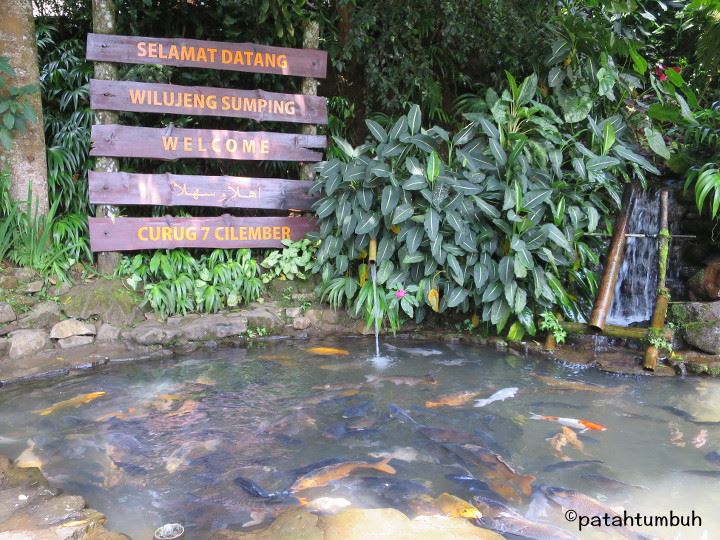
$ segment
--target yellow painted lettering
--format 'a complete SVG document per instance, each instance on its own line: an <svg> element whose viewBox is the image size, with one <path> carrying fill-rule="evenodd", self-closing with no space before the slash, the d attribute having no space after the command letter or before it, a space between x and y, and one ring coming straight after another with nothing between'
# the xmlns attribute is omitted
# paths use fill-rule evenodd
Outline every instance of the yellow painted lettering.
<svg viewBox="0 0 720 540"><path fill-rule="evenodd" d="M176 151L178 142L178 137L172 137L162 136L162 140L163 146L165 151Z"/></svg>

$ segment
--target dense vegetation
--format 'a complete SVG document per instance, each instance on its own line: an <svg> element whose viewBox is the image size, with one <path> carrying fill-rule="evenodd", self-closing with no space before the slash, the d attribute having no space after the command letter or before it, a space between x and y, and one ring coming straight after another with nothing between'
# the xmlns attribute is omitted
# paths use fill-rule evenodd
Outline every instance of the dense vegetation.
<svg viewBox="0 0 720 540"><path fill-rule="evenodd" d="M162 315L192 311L213 311L256 299L272 277L304 278L311 265L320 278L319 294L336 306L345 305L371 320L375 315L396 329L404 316L422 320L429 312L466 311L474 322L515 338L534 333L541 313L562 311L571 318L584 310L595 291L600 241L593 232L609 230L625 184L635 179L646 185L669 169L682 175L710 220L720 214L720 117L717 79L720 62L720 3L716 0L574 0L526 2L520 0L442 1L391 2L344 0L219 0L212 2L118 1L118 33L253 42L301 48L306 21L320 22L321 46L330 54L330 73L319 89L330 105L328 161L317 165L319 243L306 241L272 253L214 250L211 254L181 250L133 255L124 259L118 271ZM0 175L0 258L35 268L49 278L69 280L73 264L92 264L87 238L87 173L94 165L88 154L92 120L87 87L93 66L84 59L84 39L92 24L91 1L36 0L36 23L52 211L45 217L34 216L31 204L14 203L6 196L9 177ZM125 79L298 92L299 79L170 67L125 65L119 74ZM296 177L300 173L293 164L189 160L166 163L122 159L121 170ZM35 89L12 87L12 70L0 56L0 143L7 148L31 111L22 97ZM235 120L122 113L124 124L290 130L296 127ZM380 311L372 311L367 250L371 239L378 241ZM221 211L204 208L174 208L175 215L213 215ZM155 207L155 216L172 212Z"/></svg>

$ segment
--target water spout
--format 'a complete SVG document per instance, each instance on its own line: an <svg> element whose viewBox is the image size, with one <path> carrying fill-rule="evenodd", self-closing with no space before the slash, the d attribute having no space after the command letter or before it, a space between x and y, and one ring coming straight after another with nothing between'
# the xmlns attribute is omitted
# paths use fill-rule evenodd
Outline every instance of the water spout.
<svg viewBox="0 0 720 540"><path fill-rule="evenodd" d="M373 260L370 266L370 270L373 287L373 310L374 328L375 336L376 358L380 358L379 335L379 315L378 310L377 287L377 274L376 265Z"/></svg>

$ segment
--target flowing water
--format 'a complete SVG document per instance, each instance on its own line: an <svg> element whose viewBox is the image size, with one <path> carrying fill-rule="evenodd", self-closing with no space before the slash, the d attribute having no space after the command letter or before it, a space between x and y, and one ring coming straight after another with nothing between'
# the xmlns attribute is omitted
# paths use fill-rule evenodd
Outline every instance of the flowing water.
<svg viewBox="0 0 720 540"><path fill-rule="evenodd" d="M613 301L607 323L623 326L649 321L652 315L657 290L658 268L658 239L653 237L627 237L626 243ZM643 234L654 236L658 235L659 215L659 192L655 190L639 190L636 195L628 226L628 233ZM667 283L677 282L678 261L669 260ZM673 192L670 190L670 207L673 203Z"/></svg>
<svg viewBox="0 0 720 540"><path fill-rule="evenodd" d="M300 493L303 498L336 497L364 507L395 507L410 514L429 496L447 492L469 500L474 493L499 498L502 493L516 510L574 532L580 538L612 538L603 532L579 533L559 511L504 486L516 489L513 474L499 466L500 458L515 468L517 475L535 475L534 486L549 485L577 489L616 509L655 515L694 512L702 518L702 527L655 529L665 539L720 539L720 461L704 457L720 448L720 385L714 380L694 378L623 378L591 370L579 371L540 359L524 358L474 346L390 340L382 345L392 362L381 371L374 367L371 340L349 339L341 343L288 343L222 350L164 362L137 364L89 373L75 378L7 388L0 392L0 452L30 463L41 463L45 475L67 491L84 496L90 505L108 515L110 528L127 533L137 540L150 539L155 528L170 521L185 524L188 538L201 539L222 528L239 528L251 521L269 520L294 502L293 498L270 501L250 495L238 487L237 477L248 479L268 491L284 491L315 462L331 459L370 460L391 453L395 476L367 470ZM561 426L553 422L529 419L530 413L584 419L605 425L607 430L578 433L580 447L557 445ZM476 409L471 400L456 406L428 408L425 402L470 389L483 399L508 386L518 388L517 395ZM61 401L92 392L106 393L87 404L38 411ZM481 468L462 450L486 447L493 467ZM564 391L555 386L569 380L592 385ZM349 352L328 350L308 351L317 346L345 347ZM562 465L564 459L591 461L583 466ZM494 484L498 473L510 474ZM391 403L405 410L414 422Z"/></svg>

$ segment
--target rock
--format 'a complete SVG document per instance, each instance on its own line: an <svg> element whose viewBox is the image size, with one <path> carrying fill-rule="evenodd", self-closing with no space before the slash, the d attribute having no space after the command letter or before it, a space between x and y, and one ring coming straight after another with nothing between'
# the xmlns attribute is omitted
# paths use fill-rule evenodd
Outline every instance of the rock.
<svg viewBox="0 0 720 540"><path fill-rule="evenodd" d="M304 330L309 328L313 325L310 319L306 317L298 317L293 320L293 328L297 330Z"/></svg>
<svg viewBox="0 0 720 540"><path fill-rule="evenodd" d="M421 516L411 519L399 511L391 508L369 509L350 508L336 514L317 516L303 509L294 508L283 513L269 526L259 531L245 532L221 531L212 535L214 540L365 540L438 540L503 540L503 537L493 532L473 525L468 520L437 515L429 516Z"/></svg>
<svg viewBox="0 0 720 540"><path fill-rule="evenodd" d="M720 302L711 302L705 303L691 302L683 304L674 304L671 309L672 319L681 325L683 338L688 344L702 351L713 354L720 354Z"/></svg>
<svg viewBox="0 0 720 540"><path fill-rule="evenodd" d="M243 314L235 313L230 313L228 314L219 314L207 315L196 318L192 318L178 325L184 339L191 341L206 341L240 336L246 332L248 327L248 322Z"/></svg>
<svg viewBox="0 0 720 540"><path fill-rule="evenodd" d="M44 283L42 280L38 280L29 283L26 285L25 292L30 294L34 294L39 292L43 289Z"/></svg>
<svg viewBox="0 0 720 540"><path fill-rule="evenodd" d="M34 278L38 275L36 271L32 269L28 268L16 268L14 271L14 277L21 281L28 281Z"/></svg>
<svg viewBox="0 0 720 540"><path fill-rule="evenodd" d="M120 330L118 327L105 323L100 326L97 332L96 341L100 342L104 342L115 341L119 339L120 335Z"/></svg>
<svg viewBox="0 0 720 540"><path fill-rule="evenodd" d="M19 283L18 279L13 275L5 275L0 277L0 289L14 289L18 287Z"/></svg>
<svg viewBox="0 0 720 540"><path fill-rule="evenodd" d="M4 302L0 302L0 324L3 324L15 321L17 317L13 309L8 303Z"/></svg>
<svg viewBox="0 0 720 540"><path fill-rule="evenodd" d="M707 263L704 269L699 271L688 280L688 288L692 299L699 300L709 300L714 301L720 299L720 261L714 260Z"/></svg>
<svg viewBox="0 0 720 540"><path fill-rule="evenodd" d="M295 307L293 308L286 308L285 313L286 317L292 319L298 318L302 315L302 311L300 307Z"/></svg>
<svg viewBox="0 0 720 540"><path fill-rule="evenodd" d="M55 302L47 301L35 305L29 313L20 318L20 326L23 328L31 328L35 329L39 328L50 327L60 321L62 317L59 305Z"/></svg>
<svg viewBox="0 0 720 540"><path fill-rule="evenodd" d="M62 338L58 340L58 343L62 349L72 348L93 343L94 339L93 336L71 336L66 338Z"/></svg>
<svg viewBox="0 0 720 540"><path fill-rule="evenodd" d="M16 513L2 524L3 530L15 530L23 528L56 526L66 521L73 520L83 517L82 511L85 507L85 501L81 496L62 495L38 501L34 504L27 506L20 511Z"/></svg>
<svg viewBox="0 0 720 540"><path fill-rule="evenodd" d="M7 338L1 337L0 338L0 356L2 356L6 354L10 346L9 340Z"/></svg>
<svg viewBox="0 0 720 540"><path fill-rule="evenodd" d="M81 319L88 319L94 316L98 316L104 321L120 326L128 326L145 319L143 314L139 307L141 299L135 292L129 290L121 280L99 279L93 282L74 286L69 292L61 297L62 310L70 317Z"/></svg>
<svg viewBox="0 0 720 540"><path fill-rule="evenodd" d="M273 304L267 305L255 305L248 311L241 312L246 319L248 327L255 328L263 328L270 329L282 327L282 322L277 314L278 314L279 310L277 306Z"/></svg>
<svg viewBox="0 0 720 540"><path fill-rule="evenodd" d="M83 336L94 335L97 333L94 325L73 319L68 319L59 322L54 325L50 333L50 337L54 339L62 339L74 336Z"/></svg>
<svg viewBox="0 0 720 540"><path fill-rule="evenodd" d="M122 334L136 343L140 345L170 345L182 335L182 331L178 327L165 325L151 321L141 324L132 330Z"/></svg>
<svg viewBox="0 0 720 540"><path fill-rule="evenodd" d="M62 282L53 286L48 289L48 294L54 296L62 296L66 294L71 290L72 286L70 283Z"/></svg>
<svg viewBox="0 0 720 540"><path fill-rule="evenodd" d="M9 358L16 358L41 351L49 346L48 334L42 330L18 330L11 333L9 338L10 342Z"/></svg>

